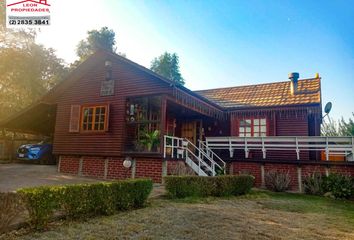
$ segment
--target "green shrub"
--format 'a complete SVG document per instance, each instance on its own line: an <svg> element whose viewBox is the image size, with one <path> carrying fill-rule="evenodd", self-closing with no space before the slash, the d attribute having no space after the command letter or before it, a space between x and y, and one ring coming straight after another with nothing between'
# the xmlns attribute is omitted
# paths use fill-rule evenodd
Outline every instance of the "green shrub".
<svg viewBox="0 0 354 240"><path fill-rule="evenodd" d="M164 178L165 182L165 187L170 197L175 198L196 197L219 196L227 196L244 194L250 191L253 185L254 181L254 177L247 175L239 175L235 176L227 175L222 176L211 177L191 176L168 176Z"/></svg>
<svg viewBox="0 0 354 240"><path fill-rule="evenodd" d="M324 193L324 181L326 177L322 174L318 172L312 172L314 173L307 175L308 176L304 177L303 182L304 192L308 194L315 195L323 195Z"/></svg>
<svg viewBox="0 0 354 240"><path fill-rule="evenodd" d="M21 196L16 193L8 192L6 193L0 193L0 234L8 230L8 228L15 219L21 215L24 211L25 210Z"/></svg>
<svg viewBox="0 0 354 240"><path fill-rule="evenodd" d="M272 170L270 171L265 173L265 184L268 189L272 191L278 192L282 192L288 190L290 186L291 178L289 172L288 172Z"/></svg>
<svg viewBox="0 0 354 240"><path fill-rule="evenodd" d="M135 180L130 180L89 184L82 184L59 186L47 186L22 189L17 191L22 195L29 213L31 222L35 228L40 229L45 227L56 211L61 211L66 217L74 218L101 215L108 215L112 214L117 210L125 210L133 208L142 207L145 203L152 188L152 181L147 179L137 179Z"/></svg>
<svg viewBox="0 0 354 240"><path fill-rule="evenodd" d="M326 192L326 195L332 196L335 198L342 199L346 199L351 198L354 194L354 187L353 178L347 175L346 175L335 173L331 174L329 174L324 180L324 192Z"/></svg>

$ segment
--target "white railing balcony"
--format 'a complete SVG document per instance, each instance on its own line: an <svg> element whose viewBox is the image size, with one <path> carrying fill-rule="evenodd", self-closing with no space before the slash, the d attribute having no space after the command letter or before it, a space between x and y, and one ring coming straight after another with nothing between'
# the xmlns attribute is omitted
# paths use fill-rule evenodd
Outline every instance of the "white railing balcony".
<svg viewBox="0 0 354 240"><path fill-rule="evenodd" d="M272 136L268 137L207 137L205 143L211 150L221 149L230 151L230 157L233 157L235 150L244 150L245 158L249 158L249 154L251 150L261 151L265 160L268 151L287 151L296 153L297 159L300 160L300 152L307 151L312 151L325 152L326 160L330 160L330 156L343 156L348 161L353 161L354 149L354 137L335 137L313 136L296 136L292 137L284 136Z"/></svg>

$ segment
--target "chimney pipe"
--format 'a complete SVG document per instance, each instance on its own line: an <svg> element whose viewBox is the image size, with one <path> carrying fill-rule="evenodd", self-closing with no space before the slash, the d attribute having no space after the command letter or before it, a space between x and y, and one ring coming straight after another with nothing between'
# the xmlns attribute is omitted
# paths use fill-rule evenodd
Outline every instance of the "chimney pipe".
<svg viewBox="0 0 354 240"><path fill-rule="evenodd" d="M288 76L291 81L290 86L290 90L292 95L295 95L298 91L298 85L299 73L295 72L292 72L291 74L290 72Z"/></svg>

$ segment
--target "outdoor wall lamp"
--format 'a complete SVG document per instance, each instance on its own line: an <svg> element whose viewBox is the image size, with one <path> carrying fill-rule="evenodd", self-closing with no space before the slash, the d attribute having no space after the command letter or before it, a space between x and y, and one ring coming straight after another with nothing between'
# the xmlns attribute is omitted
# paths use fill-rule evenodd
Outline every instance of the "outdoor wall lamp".
<svg viewBox="0 0 354 240"><path fill-rule="evenodd" d="M127 169L129 169L132 165L132 158L128 156L127 156L123 162L123 166Z"/></svg>

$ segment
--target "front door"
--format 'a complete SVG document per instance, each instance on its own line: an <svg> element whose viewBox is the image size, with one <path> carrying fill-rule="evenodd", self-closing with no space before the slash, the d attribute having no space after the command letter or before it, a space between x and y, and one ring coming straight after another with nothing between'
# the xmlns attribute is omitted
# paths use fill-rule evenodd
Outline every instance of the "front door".
<svg viewBox="0 0 354 240"><path fill-rule="evenodd" d="M197 146L197 141L200 136L199 131L200 133L199 129L201 126L200 120L193 120L191 121L186 121L182 123L181 130L181 137L187 139L195 145Z"/></svg>

